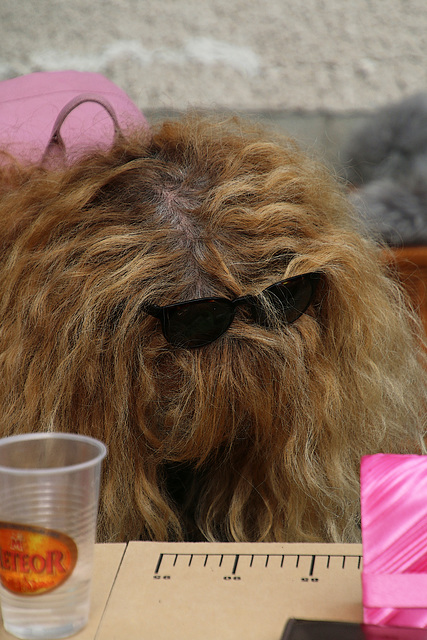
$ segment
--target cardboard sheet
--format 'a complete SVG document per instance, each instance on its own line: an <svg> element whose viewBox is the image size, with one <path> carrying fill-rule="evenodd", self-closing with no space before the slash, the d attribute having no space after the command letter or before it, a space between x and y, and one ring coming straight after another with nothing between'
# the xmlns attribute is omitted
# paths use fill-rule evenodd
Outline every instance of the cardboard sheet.
<svg viewBox="0 0 427 640"><path fill-rule="evenodd" d="M126 550L126 544L122 543L120 544L99 544L95 545L94 558L94 571L92 587L90 616L88 625L80 632L71 637L76 640L90 640L94 639L107 605L124 555Z"/></svg>
<svg viewBox="0 0 427 640"><path fill-rule="evenodd" d="M95 551L91 614L88 626L72 638L76 640L190 640L279 640L288 617L362 622L361 587L362 545L250 543L169 543L135 542L129 544L96 545ZM0 640L13 639L1 628Z"/></svg>
<svg viewBox="0 0 427 640"><path fill-rule="evenodd" d="M240 543L162 543L136 542L129 544L95 640L259 640L279 640L288 617L362 622L361 587L361 545Z"/></svg>

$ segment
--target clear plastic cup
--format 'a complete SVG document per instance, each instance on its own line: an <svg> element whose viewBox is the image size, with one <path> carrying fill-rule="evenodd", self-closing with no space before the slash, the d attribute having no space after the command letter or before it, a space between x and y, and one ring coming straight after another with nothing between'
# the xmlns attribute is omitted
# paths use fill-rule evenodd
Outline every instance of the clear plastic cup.
<svg viewBox="0 0 427 640"><path fill-rule="evenodd" d="M0 439L0 596L4 627L10 633L22 639L59 639L74 634L88 623L90 603L90 590L98 505L101 463L106 454L106 446L97 440L85 436L59 433L38 433Z"/></svg>

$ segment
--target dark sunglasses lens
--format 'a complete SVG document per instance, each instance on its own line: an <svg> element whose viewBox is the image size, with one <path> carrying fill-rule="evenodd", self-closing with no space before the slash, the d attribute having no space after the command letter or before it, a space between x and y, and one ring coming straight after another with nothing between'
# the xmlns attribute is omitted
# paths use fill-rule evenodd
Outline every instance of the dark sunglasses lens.
<svg viewBox="0 0 427 640"><path fill-rule="evenodd" d="M272 306L273 305L279 315L288 323L292 323L298 319L307 309L312 299L315 289L315 281L308 275L304 275L273 285L264 291L264 295ZM257 305L255 309L256 321L263 325L268 324L268 313L265 307Z"/></svg>
<svg viewBox="0 0 427 640"><path fill-rule="evenodd" d="M173 307L166 310L163 325L164 334L167 340L174 345L189 348L196 348L206 345L220 337L229 327L234 317L234 306L227 301L209 300L187 302Z"/></svg>

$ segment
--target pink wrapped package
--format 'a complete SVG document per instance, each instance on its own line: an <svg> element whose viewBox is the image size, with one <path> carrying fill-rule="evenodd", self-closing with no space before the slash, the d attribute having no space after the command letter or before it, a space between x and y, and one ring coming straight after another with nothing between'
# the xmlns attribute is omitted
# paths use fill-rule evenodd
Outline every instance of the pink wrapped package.
<svg viewBox="0 0 427 640"><path fill-rule="evenodd" d="M23 163L38 164L42 162L53 136L60 132L61 143L66 150L68 161L73 161L87 151L94 149L109 149L118 130L124 134L134 128L149 127L145 117L124 91L100 74L88 72L60 71L35 73L0 82L0 148ZM7 157L3 155L0 162L7 162Z"/></svg>
<svg viewBox="0 0 427 640"><path fill-rule="evenodd" d="M365 624L427 628L427 456L409 455L378 454L363 457L361 464L361 500L363 555L363 572L362 576L363 592L364 620Z"/></svg>

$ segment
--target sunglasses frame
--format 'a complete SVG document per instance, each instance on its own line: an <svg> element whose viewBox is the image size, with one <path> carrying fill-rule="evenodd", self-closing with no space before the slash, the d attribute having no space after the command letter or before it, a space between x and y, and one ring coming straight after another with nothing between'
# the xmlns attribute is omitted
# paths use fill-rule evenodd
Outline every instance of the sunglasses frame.
<svg viewBox="0 0 427 640"><path fill-rule="evenodd" d="M298 315L290 321L286 321L286 324L291 324L304 314L312 303L321 274L322 273L316 271L302 274L281 280L269 286L258 294L248 294L231 300L224 297L208 297L192 299L182 302L173 303L168 305L160 306L153 303L144 303L141 310L159 320L160 320L163 334L167 342L175 346L188 349L199 348L213 342L226 332L234 320L237 307L243 305L247 304L253 309L257 307L257 301L259 297L266 294L276 287L290 283L294 283L299 280L309 279L311 288L311 292L307 302L302 310L298 309ZM226 305L230 310L230 317L229 321L218 335L211 339L193 345L185 344L185 341L180 341L171 337L169 330L169 314L180 307L187 307L193 305L200 305L204 303L215 303L215 302Z"/></svg>

